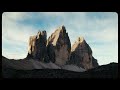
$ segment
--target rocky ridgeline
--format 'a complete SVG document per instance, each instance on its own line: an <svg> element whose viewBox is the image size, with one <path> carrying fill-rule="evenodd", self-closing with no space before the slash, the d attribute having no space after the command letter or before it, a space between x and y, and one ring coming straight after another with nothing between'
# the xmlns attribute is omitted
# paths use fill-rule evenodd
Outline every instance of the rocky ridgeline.
<svg viewBox="0 0 120 90"><path fill-rule="evenodd" d="M59 66L70 65L74 65L80 68L84 68L86 70L93 68L98 66L97 60L92 56L92 51L90 47L86 42L83 37L79 37L77 41L73 44L72 49L71 47L71 43L67 32L65 26L61 26L53 33L51 35L47 41L47 35L46 31L42 31L42 32L39 31L37 35L33 36L32 35L29 39L29 45L28 54L27 58L33 58L33 59L45 62L50 62L54 63Z"/></svg>

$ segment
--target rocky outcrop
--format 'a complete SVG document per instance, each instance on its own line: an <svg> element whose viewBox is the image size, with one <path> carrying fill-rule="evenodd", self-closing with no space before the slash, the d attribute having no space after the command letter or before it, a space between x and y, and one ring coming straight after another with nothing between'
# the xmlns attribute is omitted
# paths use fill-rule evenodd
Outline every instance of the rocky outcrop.
<svg viewBox="0 0 120 90"><path fill-rule="evenodd" d="M4 57L2 57L2 67L7 68L22 70L26 70L41 69L62 69L74 71L79 72L83 72L87 70L98 66L97 60L92 56L92 51L90 47L86 42L83 37L79 37L77 41L73 44L72 48L71 49L71 45L69 37L67 31L66 33L66 29L64 26L60 26L54 33L53 32L47 41L47 35L46 31L40 31L34 36L30 36L29 41L28 54L26 58L18 60L10 60Z"/></svg>
<svg viewBox="0 0 120 90"><path fill-rule="evenodd" d="M47 47L48 55L50 60L58 65L61 65L59 66L66 64L66 61L68 61L70 56L71 46L70 40L67 32L66 31L65 27L63 26L60 27L53 33L52 34L48 39L47 43Z"/></svg>
<svg viewBox="0 0 120 90"><path fill-rule="evenodd" d="M36 34L38 35L32 36L30 36L29 41L28 53L28 57L34 58L35 59L39 59L41 61L47 61L48 60L47 53L46 42L47 44L47 36L46 31L40 31Z"/></svg>
<svg viewBox="0 0 120 90"><path fill-rule="evenodd" d="M92 51L90 47L86 42L83 37L79 37L78 39L73 45L71 49L71 54L70 59L67 64L73 64L83 68L87 70L95 67L98 66L97 62L96 61L92 56Z"/></svg>
<svg viewBox="0 0 120 90"><path fill-rule="evenodd" d="M26 56L36 60L38 59L38 60L46 62L50 62L50 61L60 66L62 66L66 64L73 64L78 66L87 70L88 69L90 69L98 66L97 60L92 56L92 51L90 47L86 42L83 37L79 37L77 41L76 41L72 47L72 49L71 50L71 45L69 37L67 31L66 33L66 28L63 26L60 27L53 33L51 35L48 39L47 41L47 35L46 31L38 32L37 35L33 36L32 35L29 39L29 43L28 56Z"/></svg>

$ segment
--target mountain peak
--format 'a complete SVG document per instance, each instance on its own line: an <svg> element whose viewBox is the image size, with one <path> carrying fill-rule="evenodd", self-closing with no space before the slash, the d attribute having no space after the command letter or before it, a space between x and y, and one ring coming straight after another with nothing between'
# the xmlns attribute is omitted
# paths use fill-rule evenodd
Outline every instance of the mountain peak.
<svg viewBox="0 0 120 90"><path fill-rule="evenodd" d="M65 27L66 26L62 25L58 28L63 29L65 29Z"/></svg>
<svg viewBox="0 0 120 90"><path fill-rule="evenodd" d="M41 31L39 30L36 36L37 36L37 40L38 39L41 37L39 36L44 36L42 37L47 38L47 34L45 30Z"/></svg>
<svg viewBox="0 0 120 90"><path fill-rule="evenodd" d="M96 58L95 60L94 57L92 55L92 50L89 45L88 45L84 39L84 37L80 36L82 37L78 37L78 38L74 44L73 45L71 49L71 54L70 59L68 63L70 64L74 64L87 70L95 67L98 66Z"/></svg>
<svg viewBox="0 0 120 90"><path fill-rule="evenodd" d="M78 40L76 40L80 43L82 43L84 41L84 37L82 36L78 37Z"/></svg>
<svg viewBox="0 0 120 90"><path fill-rule="evenodd" d="M68 34L67 32L66 34L66 30L64 25L63 25L57 29L54 33L52 33L47 42L47 46L48 54L50 58L51 61L54 62L59 65L64 65L68 59L70 54L71 46L70 40Z"/></svg>
<svg viewBox="0 0 120 90"><path fill-rule="evenodd" d="M83 36L78 37L78 38L71 48L71 44L67 31L66 33L66 29L64 25L61 26L55 30L55 32L51 34L51 35L48 39L47 41L46 37L47 39L47 34L45 30L43 31L38 31L37 35L33 36L35 37L30 37L29 44L29 51L32 56L36 59L42 60L43 61L45 60L50 61L60 66L67 64L67 62L71 61L69 62L72 64L76 64L78 66L82 67L87 70L88 69L90 69L94 67L98 66L97 61L97 60L93 58L92 53L92 51L90 47L86 42Z"/></svg>
<svg viewBox="0 0 120 90"><path fill-rule="evenodd" d="M29 41L28 52L28 56L26 57L29 57L40 60L41 61L45 60L47 56L47 50L46 46L47 40L47 34L45 30L43 31L38 31L37 35L34 36L30 36Z"/></svg>
<svg viewBox="0 0 120 90"><path fill-rule="evenodd" d="M59 32L63 33L66 33L66 29L64 25L61 25L61 26L57 28L55 32L61 33Z"/></svg>

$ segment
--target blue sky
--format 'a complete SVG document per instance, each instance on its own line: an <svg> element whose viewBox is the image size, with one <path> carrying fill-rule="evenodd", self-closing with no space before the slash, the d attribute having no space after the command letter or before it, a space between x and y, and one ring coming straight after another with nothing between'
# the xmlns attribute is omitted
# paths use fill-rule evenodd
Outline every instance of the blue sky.
<svg viewBox="0 0 120 90"><path fill-rule="evenodd" d="M97 60L98 58L98 62L101 66L103 64L107 64L111 62L118 62L118 17L117 13L113 12L4 12L2 15L2 55L8 58L12 58L16 59L25 58L27 54L28 50L28 40L31 35L35 35L40 29L40 31L45 30L47 31L47 39L59 26L63 25L65 26L69 36L72 45L79 36L83 36L92 49L93 53L93 55Z"/></svg>

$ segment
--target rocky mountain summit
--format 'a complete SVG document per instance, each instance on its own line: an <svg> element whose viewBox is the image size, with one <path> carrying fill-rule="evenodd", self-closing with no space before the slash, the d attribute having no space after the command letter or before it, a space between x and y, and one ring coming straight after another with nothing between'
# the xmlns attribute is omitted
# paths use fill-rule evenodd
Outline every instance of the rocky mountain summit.
<svg viewBox="0 0 120 90"><path fill-rule="evenodd" d="M94 57L92 55L92 51L89 45L88 45L83 37L79 37L75 43L73 45L71 49L71 53L70 60L69 59L68 64L74 64L87 70L95 67L99 65L98 64L97 61L96 63Z"/></svg>
<svg viewBox="0 0 120 90"><path fill-rule="evenodd" d="M36 34L38 35L32 36L30 36L29 41L28 52L28 56L26 56L34 59L37 59L41 61L47 61L48 57L47 56L47 50L46 46L47 40L47 35L46 31L40 31Z"/></svg>
<svg viewBox="0 0 120 90"><path fill-rule="evenodd" d="M8 60L8 59L3 57L2 60L2 67L5 68L9 68L21 70L25 70L42 69L63 69L72 71L81 72L85 71L89 69L95 68L95 67L99 66L96 59L92 56L92 50L83 37L79 37L77 41L73 44L72 48L71 49L71 44L68 33L67 34L65 26L62 26L58 28L51 34L47 41L47 33L45 30L41 31L40 31L36 34L38 35L30 36L28 46L28 54L26 58L25 59L15 60Z"/></svg>
<svg viewBox="0 0 120 90"><path fill-rule="evenodd" d="M71 45L69 37L67 32L66 31L65 27L63 26L61 27L60 27L53 33L52 34L48 39L47 44L47 49L49 58L52 62L57 64L58 65L65 65L66 63L67 60L68 62L70 55Z"/></svg>
<svg viewBox="0 0 120 90"><path fill-rule="evenodd" d="M60 26L62 27L57 28L51 35L48 39L47 41L47 35L46 31L42 31L42 32L39 31L37 35L33 36L30 36L29 43L28 57L29 56L30 56L35 59L38 59L40 61L45 61L49 62L51 61L53 63L57 64L59 66L63 66L67 64L69 65L69 64L73 66L74 65L78 66L79 67L84 68L86 70L93 68L98 66L97 60L92 56L92 51L90 47L86 42L84 38L85 37L79 37L75 43L73 45L71 49L71 44L67 31L66 33L66 29L65 26Z"/></svg>

